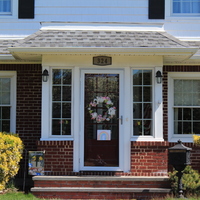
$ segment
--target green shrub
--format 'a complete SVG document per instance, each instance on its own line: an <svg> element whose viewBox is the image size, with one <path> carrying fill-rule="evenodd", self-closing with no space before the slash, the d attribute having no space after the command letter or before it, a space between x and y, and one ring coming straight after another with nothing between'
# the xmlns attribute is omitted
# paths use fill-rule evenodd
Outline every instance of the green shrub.
<svg viewBox="0 0 200 200"><path fill-rule="evenodd" d="M189 196L193 195L197 196L200 195L200 173L199 175L198 171L192 169L191 166L186 166L186 167L183 171L182 182L184 194L185 196ZM176 174L178 172L175 170L171 173L169 173L170 180L172 189L174 194L177 195L178 193L178 178Z"/></svg>
<svg viewBox="0 0 200 200"><path fill-rule="evenodd" d="M14 177L17 173L19 169L19 164L20 160L22 157L23 144L21 140L18 136L18 135L10 133L1 133L0 131L0 190L6 189L5 188L6 183L10 180L10 178Z"/></svg>

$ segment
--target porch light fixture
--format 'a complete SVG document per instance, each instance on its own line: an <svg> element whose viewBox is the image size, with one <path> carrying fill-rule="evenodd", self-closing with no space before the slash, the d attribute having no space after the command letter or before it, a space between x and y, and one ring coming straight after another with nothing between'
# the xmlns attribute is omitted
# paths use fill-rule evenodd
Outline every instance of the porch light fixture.
<svg viewBox="0 0 200 200"><path fill-rule="evenodd" d="M48 80L49 75L48 70L45 69L42 74L42 78L43 82L47 82Z"/></svg>
<svg viewBox="0 0 200 200"><path fill-rule="evenodd" d="M161 71L158 70L156 73L156 79L158 84L162 83L162 76Z"/></svg>

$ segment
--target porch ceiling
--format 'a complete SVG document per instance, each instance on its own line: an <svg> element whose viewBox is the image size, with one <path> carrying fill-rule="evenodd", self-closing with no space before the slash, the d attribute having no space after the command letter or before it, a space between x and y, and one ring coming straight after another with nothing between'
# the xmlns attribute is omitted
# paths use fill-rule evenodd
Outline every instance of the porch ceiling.
<svg viewBox="0 0 200 200"><path fill-rule="evenodd" d="M188 43L179 40L163 31L116 31L94 30L41 30L21 40L20 40L8 48L9 52L18 60L42 60L42 55L51 54L94 54L121 54L135 56L133 55L164 56L164 62L180 62L186 60L196 53L198 49L198 46L193 47Z"/></svg>

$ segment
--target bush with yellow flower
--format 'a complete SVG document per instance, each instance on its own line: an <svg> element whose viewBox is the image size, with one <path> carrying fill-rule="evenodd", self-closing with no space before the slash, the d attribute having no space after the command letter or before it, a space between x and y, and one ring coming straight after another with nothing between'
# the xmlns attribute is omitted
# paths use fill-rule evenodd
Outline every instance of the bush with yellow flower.
<svg viewBox="0 0 200 200"><path fill-rule="evenodd" d="M200 145L200 136L198 135L193 134L193 138L194 144L199 145Z"/></svg>
<svg viewBox="0 0 200 200"><path fill-rule="evenodd" d="M7 182L13 177L16 175L19 169L19 163L22 157L23 147L23 143L21 139L19 138L17 134L8 133L2 132L4 133L0 132L0 191L4 190Z"/></svg>

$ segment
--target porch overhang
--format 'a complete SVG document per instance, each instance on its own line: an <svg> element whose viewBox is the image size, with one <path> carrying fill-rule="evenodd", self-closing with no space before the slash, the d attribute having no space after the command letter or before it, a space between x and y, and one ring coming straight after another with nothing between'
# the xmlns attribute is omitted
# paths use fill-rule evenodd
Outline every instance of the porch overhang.
<svg viewBox="0 0 200 200"><path fill-rule="evenodd" d="M115 55L136 56L162 56L164 61L164 63L173 62L182 62L189 59L197 52L198 48L191 47L183 48L159 48L157 47L153 48L149 48L141 47L137 48L117 47L118 48L110 47L105 48L103 47L58 47L54 48L48 47L33 47L29 48L19 47L10 47L8 49L14 58L20 60L24 60L41 61L43 55L70 55L68 54L77 55L111 55Z"/></svg>

